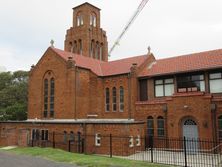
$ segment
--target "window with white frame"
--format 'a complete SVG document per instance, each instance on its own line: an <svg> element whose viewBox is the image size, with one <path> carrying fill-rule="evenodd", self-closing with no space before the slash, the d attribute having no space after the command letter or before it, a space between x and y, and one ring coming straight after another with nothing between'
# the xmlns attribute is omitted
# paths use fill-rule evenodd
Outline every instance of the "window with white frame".
<svg viewBox="0 0 222 167"><path fill-rule="evenodd" d="M168 96L172 96L174 92L174 85L173 78L168 78L170 79L161 79L155 80L155 96L157 97Z"/></svg>
<svg viewBox="0 0 222 167"><path fill-rule="evenodd" d="M141 146L141 142L140 135L137 135L136 140L136 146Z"/></svg>
<svg viewBox="0 0 222 167"><path fill-rule="evenodd" d="M130 136L129 139L129 147L133 147L134 145L134 141L133 136Z"/></svg>
<svg viewBox="0 0 222 167"><path fill-rule="evenodd" d="M94 27L96 27L96 14L95 13L91 13L90 18L90 25Z"/></svg>
<svg viewBox="0 0 222 167"><path fill-rule="evenodd" d="M101 146L101 134L98 134L98 132L95 136L95 146Z"/></svg>
<svg viewBox="0 0 222 167"><path fill-rule="evenodd" d="M210 92L211 93L221 93L222 91L222 73L220 72L216 72L218 73L211 73L209 76Z"/></svg>

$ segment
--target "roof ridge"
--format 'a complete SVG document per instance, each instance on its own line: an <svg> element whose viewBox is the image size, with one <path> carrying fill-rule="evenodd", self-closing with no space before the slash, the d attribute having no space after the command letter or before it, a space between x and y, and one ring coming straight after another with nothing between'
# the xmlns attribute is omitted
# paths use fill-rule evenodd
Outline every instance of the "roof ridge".
<svg viewBox="0 0 222 167"><path fill-rule="evenodd" d="M190 54L186 54L175 56L168 57L164 58L156 59L156 61L161 60L171 59L176 58L182 57L191 56L202 54L210 52L221 51L222 51L222 49L215 49L213 50L203 51L191 53Z"/></svg>

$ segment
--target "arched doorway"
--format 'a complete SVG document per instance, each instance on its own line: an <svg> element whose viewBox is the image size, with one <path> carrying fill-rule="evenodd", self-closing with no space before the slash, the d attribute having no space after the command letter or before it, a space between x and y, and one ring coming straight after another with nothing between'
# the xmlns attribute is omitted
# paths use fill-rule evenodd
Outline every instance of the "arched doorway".
<svg viewBox="0 0 222 167"><path fill-rule="evenodd" d="M187 119L185 119L182 123L183 138L184 136L186 140L185 144L186 142L186 148L188 151L189 152L197 152L198 148L199 148L198 139L199 138L198 131L198 127L195 121L189 118Z"/></svg>

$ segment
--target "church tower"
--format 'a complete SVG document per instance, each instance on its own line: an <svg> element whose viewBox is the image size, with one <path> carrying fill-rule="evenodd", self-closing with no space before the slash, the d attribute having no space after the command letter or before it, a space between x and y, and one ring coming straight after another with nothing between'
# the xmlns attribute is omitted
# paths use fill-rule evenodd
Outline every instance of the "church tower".
<svg viewBox="0 0 222 167"><path fill-rule="evenodd" d="M67 31L65 42L65 51L71 52L88 57L103 61L108 61L108 44L107 40L106 33L100 26L100 9L86 2L87 3L85 3L73 8L73 26L69 29Z"/></svg>

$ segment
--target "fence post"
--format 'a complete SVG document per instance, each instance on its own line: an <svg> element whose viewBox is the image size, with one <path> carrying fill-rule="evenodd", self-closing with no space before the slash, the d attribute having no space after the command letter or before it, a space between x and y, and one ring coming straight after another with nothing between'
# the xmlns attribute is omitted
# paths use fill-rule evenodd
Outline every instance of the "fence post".
<svg viewBox="0 0 222 167"><path fill-rule="evenodd" d="M151 161L153 164L153 136L149 136L151 137L148 139L150 139L151 153Z"/></svg>
<svg viewBox="0 0 222 167"><path fill-rule="evenodd" d="M110 158L112 158L112 134L110 134Z"/></svg>
<svg viewBox="0 0 222 167"><path fill-rule="evenodd" d="M187 154L186 143L186 139L185 135L183 139L184 147L184 152L185 158L184 156L185 160L185 167L187 167Z"/></svg>
<svg viewBox="0 0 222 167"><path fill-rule="evenodd" d="M53 130L53 148L55 148L55 132Z"/></svg>
<svg viewBox="0 0 222 167"><path fill-rule="evenodd" d="M71 152L71 140L69 140L68 143L68 151Z"/></svg>

